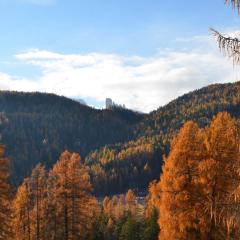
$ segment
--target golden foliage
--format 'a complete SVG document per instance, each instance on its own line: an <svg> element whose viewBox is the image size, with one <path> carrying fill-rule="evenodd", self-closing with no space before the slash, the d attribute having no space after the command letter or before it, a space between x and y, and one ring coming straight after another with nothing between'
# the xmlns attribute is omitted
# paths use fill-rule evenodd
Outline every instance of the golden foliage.
<svg viewBox="0 0 240 240"><path fill-rule="evenodd" d="M153 182L150 186L148 200L149 208L152 205L157 206L160 214L159 223L161 230L159 239L180 239L239 239L240 211L240 148L239 127L236 121L227 113L219 113L213 120L209 128L199 129L195 123L190 121L185 124L173 141L171 147L171 152L164 162L163 171L159 182Z"/></svg>
<svg viewBox="0 0 240 240"><path fill-rule="evenodd" d="M160 203L160 186L159 182L155 181L154 181L150 183L148 190L148 194L146 198L146 212L145 210L146 218L149 219L150 219L152 215L154 208L158 208L158 207Z"/></svg>
<svg viewBox="0 0 240 240"><path fill-rule="evenodd" d="M67 240L86 239L90 232L94 221L94 217L98 216L100 211L97 201L91 194L92 189L89 176L85 167L81 163L79 154L66 151L61 154L59 161L54 166L47 176L44 168L40 164L33 170L32 174L19 188L13 203L13 224L15 231L15 239L20 240L29 239L27 240L63 239Z"/></svg>

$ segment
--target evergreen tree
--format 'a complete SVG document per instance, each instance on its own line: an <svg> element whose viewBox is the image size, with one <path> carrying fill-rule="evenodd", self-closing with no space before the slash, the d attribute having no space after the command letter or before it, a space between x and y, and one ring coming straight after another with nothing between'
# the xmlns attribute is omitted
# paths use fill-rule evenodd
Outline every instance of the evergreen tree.
<svg viewBox="0 0 240 240"><path fill-rule="evenodd" d="M93 226L90 239L93 240L104 240L105 238L108 221L108 218L103 209L102 210L100 214L94 223Z"/></svg>
<svg viewBox="0 0 240 240"><path fill-rule="evenodd" d="M158 239L159 231L160 230L157 220L158 222L158 212L156 208L153 208L152 213L150 219L147 219L146 225L143 232L142 240L156 240Z"/></svg>
<svg viewBox="0 0 240 240"><path fill-rule="evenodd" d="M121 231L119 236L119 240L138 240L139 238L139 234L136 221L135 221L131 215L132 214L128 214L127 218L125 222L122 226Z"/></svg>

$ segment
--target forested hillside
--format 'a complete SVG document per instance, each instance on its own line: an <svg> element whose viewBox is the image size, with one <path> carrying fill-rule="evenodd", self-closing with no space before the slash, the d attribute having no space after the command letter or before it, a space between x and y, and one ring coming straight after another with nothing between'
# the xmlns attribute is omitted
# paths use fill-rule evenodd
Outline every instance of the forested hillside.
<svg viewBox="0 0 240 240"><path fill-rule="evenodd" d="M239 177L240 165L240 154L239 150L240 136L237 120L225 111L215 115L208 127L201 128L193 121L186 121L171 143L171 151L164 159L164 164L159 179L150 183L145 201L140 201L134 190L129 189L126 194L107 196L101 199L94 196L88 169L82 162L78 153L63 152L51 169L47 170L40 163L33 169L31 175L27 177L17 189L15 196L11 194L10 186L7 182L9 162L4 153L4 147L0 145L0 190L1 194L0 209L0 218L1 222L0 229L0 239L31 239L65 239L102 240L124 240L189 239L230 239L239 240L239 225L240 181ZM120 152L124 155L126 149L122 148ZM107 160L103 158L103 162Z"/></svg>
<svg viewBox="0 0 240 240"><path fill-rule="evenodd" d="M82 158L92 150L108 144L130 140L133 136L133 130L132 125L141 120L144 115L127 110L120 109L104 110L97 110L81 104L67 98L50 94L34 93L24 93L1 91L0 98L1 142L7 146L7 155L11 158L12 172L12 180L17 183L24 177L30 174L33 167L40 162L46 165L47 168L53 165L61 152L66 149L81 153Z"/></svg>
<svg viewBox="0 0 240 240"><path fill-rule="evenodd" d="M169 152L169 143L186 120L194 120L202 127L209 124L213 116L222 111L227 111L234 117L240 120L240 82L230 84L217 84L186 94L163 107L147 115L140 114L132 111L118 108L107 110L97 110L81 104L67 98L50 94L34 93L0 92L0 98L1 142L7 146L7 155L11 158L12 172L11 180L18 184L24 177L29 175L34 166L39 162L49 168L54 164L60 153L66 149L73 152L78 152L88 168L95 192L100 195L122 192L130 188L144 190L150 181L157 178L161 170L162 156Z"/></svg>
<svg viewBox="0 0 240 240"><path fill-rule="evenodd" d="M188 93L153 112L145 116L144 120L135 126L135 131L138 137L135 141L113 146L107 146L91 153L87 158L86 164L90 166L90 171L95 191L100 194L114 193L126 191L128 188L132 188L142 190L148 186L149 181L157 178L161 170L162 162L162 158L164 154L168 154L170 143L173 137L183 125L186 120L193 120L198 123L200 127L204 127L208 125L216 114L223 111L229 112L234 117L240 120L240 82L229 84L216 84Z"/></svg>
<svg viewBox="0 0 240 240"><path fill-rule="evenodd" d="M230 112L233 116L238 118L240 115L240 81L235 83L221 84L216 84L205 87L199 90L196 90L180 97L166 105L152 112L138 125L137 130L138 134L144 136L148 135L149 136L157 134L170 135L180 128L186 120L194 120L202 127L210 123L211 119L215 115L219 112L224 111Z"/></svg>

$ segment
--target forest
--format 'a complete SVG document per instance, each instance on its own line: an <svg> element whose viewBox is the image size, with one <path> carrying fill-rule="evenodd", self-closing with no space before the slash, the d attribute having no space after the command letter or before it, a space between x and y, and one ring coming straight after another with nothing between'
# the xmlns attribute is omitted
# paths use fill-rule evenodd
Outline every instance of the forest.
<svg viewBox="0 0 240 240"><path fill-rule="evenodd" d="M210 124L211 119L218 113L224 111L228 112L239 121L240 117L240 82L235 83L211 85L184 95L164 106L148 114L144 114L125 109L118 108L97 110L67 98L51 94L37 93L24 93L4 91L0 91L0 133L1 141L6 147L6 154L10 159L11 171L10 182L16 187L22 182L24 178L30 175L33 168L39 163L45 166L47 170L51 169L60 155L65 150L78 153L81 157L83 163L88 169L95 194L100 197L125 192L130 188L136 191L146 191L149 182L157 178L161 172L163 160L162 156L168 154L173 137L183 125L185 121L190 120L196 121L201 128Z"/></svg>
<svg viewBox="0 0 240 240"><path fill-rule="evenodd" d="M201 127L193 120L186 121L171 142L169 154L165 155L162 166L162 174L148 185L148 193L143 202L131 188L124 194L113 195L102 198L96 198L88 167L84 164L79 154L64 151L51 169L47 170L43 164L37 164L30 176L24 179L16 190L7 180L10 173L10 163L5 153L5 147L1 144L0 153L0 239L30 240L34 239L41 240L48 239L71 240L75 239L92 240L125 240L204 239L240 239L240 210L239 206L240 202L240 139L239 122L227 112L222 112L215 115L209 125Z"/></svg>
<svg viewBox="0 0 240 240"><path fill-rule="evenodd" d="M94 1L90 4L77 1L34 0L0 1L2 22L7 26L0 27L3 43L0 77L0 88L12 90L0 90L0 240L240 240L240 83L227 62L221 61L203 30L209 22L219 29L209 29L219 48L221 54L231 59L234 67L240 64L240 38L234 27L229 26L229 22L240 16L240 0L223 0L237 12L231 18L227 9L221 10L221 2L191 1L186 4L167 1L147 3L143 1L121 1L115 4ZM215 81L223 84L214 84L186 93L191 88ZM149 111L153 103L162 107L150 112L140 112L136 110ZM126 109L124 102L137 109ZM100 107L106 96L106 107ZM113 97L122 104L114 104ZM166 99L172 100L164 106ZM234 83L226 83L227 78ZM172 99L184 92L182 96Z"/></svg>

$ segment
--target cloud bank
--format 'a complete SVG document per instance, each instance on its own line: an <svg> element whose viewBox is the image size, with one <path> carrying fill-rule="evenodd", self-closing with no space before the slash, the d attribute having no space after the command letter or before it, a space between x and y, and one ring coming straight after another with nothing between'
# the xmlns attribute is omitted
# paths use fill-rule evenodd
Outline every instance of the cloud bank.
<svg viewBox="0 0 240 240"><path fill-rule="evenodd" d="M136 56L123 56L115 54L92 53L86 54L64 54L48 51L36 49L32 49L16 55L16 60L41 69L41 74L38 79L32 80L28 78L21 78L4 73L0 73L0 88L22 91L37 91L54 93L73 98L90 98L100 102L109 97L119 104L125 104L129 108L145 112L151 111L181 95L187 92L216 82L221 83L235 81L237 80L237 75L232 66L231 60L225 58L219 53L217 48L209 46L203 50L202 48L180 51L168 50L160 54L148 57Z"/></svg>

